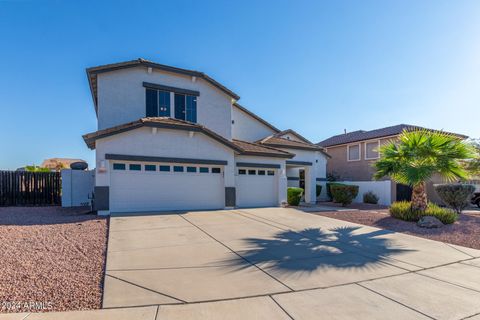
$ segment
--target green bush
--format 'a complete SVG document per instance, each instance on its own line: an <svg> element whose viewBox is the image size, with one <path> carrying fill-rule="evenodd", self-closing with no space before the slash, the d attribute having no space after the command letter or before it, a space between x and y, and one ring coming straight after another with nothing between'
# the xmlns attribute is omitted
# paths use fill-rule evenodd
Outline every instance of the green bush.
<svg viewBox="0 0 480 320"><path fill-rule="evenodd" d="M294 206L298 206L299 204L304 190L302 188L290 187L287 190L287 200L288 204Z"/></svg>
<svg viewBox="0 0 480 320"><path fill-rule="evenodd" d="M413 211L411 207L411 202L407 201L398 201L393 203L392 203L389 210L390 214L393 218L395 218L407 221L418 221L419 219L419 215L417 211Z"/></svg>
<svg viewBox="0 0 480 320"><path fill-rule="evenodd" d="M442 208L432 203L429 203L426 210L423 212L419 210L413 210L411 207L411 202L405 201L393 202L390 208L390 215L395 218L407 221L417 221L423 216L433 216L440 220L443 224L450 224L456 221L458 216L452 209Z"/></svg>
<svg viewBox="0 0 480 320"><path fill-rule="evenodd" d="M457 220L458 216L456 212L454 210L440 207L435 204L431 203L430 202L427 208L424 212L419 215L419 217L424 216L433 216L440 220L441 222L445 224L449 224L453 223Z"/></svg>
<svg viewBox="0 0 480 320"><path fill-rule="evenodd" d="M359 186L354 185L350 185L332 184L330 187L332 196L334 201L342 204L342 206L345 206L352 203L353 199L358 195Z"/></svg>
<svg viewBox="0 0 480 320"><path fill-rule="evenodd" d="M374 204L378 204L379 198L376 194L371 191L369 191L363 194L363 202L365 203Z"/></svg>
<svg viewBox="0 0 480 320"><path fill-rule="evenodd" d="M475 191L475 186L468 184L439 184L434 186L435 190L444 203L451 208L456 211L457 214L460 214L469 204L472 195Z"/></svg>
<svg viewBox="0 0 480 320"><path fill-rule="evenodd" d="M331 186L334 185L346 185L344 184L333 182L328 182L326 185L327 195L330 200L334 199L333 198L331 192Z"/></svg>
<svg viewBox="0 0 480 320"><path fill-rule="evenodd" d="M316 197L317 197L321 194L322 186L320 185L316 185Z"/></svg>

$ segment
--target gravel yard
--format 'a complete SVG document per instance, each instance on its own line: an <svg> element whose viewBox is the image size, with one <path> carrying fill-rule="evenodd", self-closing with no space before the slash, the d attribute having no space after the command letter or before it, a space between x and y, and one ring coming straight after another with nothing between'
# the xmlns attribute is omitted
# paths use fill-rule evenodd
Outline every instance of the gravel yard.
<svg viewBox="0 0 480 320"><path fill-rule="evenodd" d="M51 311L95 309L101 307L102 291L107 239L108 219L87 213L85 209L77 209L54 207L2 207L0 213L0 312ZM38 303L35 307L28 306L31 302Z"/></svg>
<svg viewBox="0 0 480 320"><path fill-rule="evenodd" d="M480 211L469 211L460 215L458 220L454 224L446 225L441 228L435 229L427 229L418 227L414 222L407 222L389 217L388 209L371 209L369 210L364 210L317 212L315 214L365 225L372 226L421 237L476 249L480 249Z"/></svg>

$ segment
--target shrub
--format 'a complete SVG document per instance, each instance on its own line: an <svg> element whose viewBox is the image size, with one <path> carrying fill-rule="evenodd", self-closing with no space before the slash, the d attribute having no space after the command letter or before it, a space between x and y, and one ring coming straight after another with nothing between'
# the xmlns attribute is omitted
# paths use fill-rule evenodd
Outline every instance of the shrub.
<svg viewBox="0 0 480 320"><path fill-rule="evenodd" d="M470 199L475 190L475 186L467 184L439 184L434 186L435 190L444 203L451 208L456 211L457 214L459 214L469 205Z"/></svg>
<svg viewBox="0 0 480 320"><path fill-rule="evenodd" d="M331 191L334 201L342 204L342 206L345 206L352 203L353 199L358 195L359 186L353 185L349 185L333 184L330 186L331 190Z"/></svg>
<svg viewBox="0 0 480 320"><path fill-rule="evenodd" d="M363 202L365 203L374 204L378 204L379 198L376 194L371 191L369 191L363 194Z"/></svg>
<svg viewBox="0 0 480 320"><path fill-rule="evenodd" d="M294 206L298 206L299 204L304 190L301 188L293 187L289 187L287 190L287 200L288 204Z"/></svg>
<svg viewBox="0 0 480 320"><path fill-rule="evenodd" d="M419 218L422 216L433 216L440 220L441 222L445 224L449 224L453 223L457 220L458 216L456 212L454 210L440 207L435 204L431 203L430 202L425 212L423 212L419 214Z"/></svg>
<svg viewBox="0 0 480 320"><path fill-rule="evenodd" d="M333 182L328 182L326 185L327 195L330 200L332 200L333 199L331 191L331 186L334 185L346 185L344 184Z"/></svg>
<svg viewBox="0 0 480 320"><path fill-rule="evenodd" d="M442 208L432 203L429 203L425 211L413 210L411 206L411 202L405 201L393 202L390 208L390 215L395 218L407 221L417 221L423 216L433 216L440 220L443 224L450 224L456 221L458 216L452 209Z"/></svg>
<svg viewBox="0 0 480 320"><path fill-rule="evenodd" d="M320 185L316 185L316 197L317 197L321 194L322 186Z"/></svg>
<svg viewBox="0 0 480 320"><path fill-rule="evenodd" d="M418 221L419 217L418 212L411 209L411 202L407 201L398 201L391 204L389 212L392 217L395 218L407 221Z"/></svg>

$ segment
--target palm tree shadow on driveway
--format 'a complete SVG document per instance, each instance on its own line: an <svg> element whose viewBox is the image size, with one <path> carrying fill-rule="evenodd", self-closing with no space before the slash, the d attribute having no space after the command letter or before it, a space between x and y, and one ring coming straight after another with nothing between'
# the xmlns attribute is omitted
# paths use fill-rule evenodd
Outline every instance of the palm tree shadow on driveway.
<svg viewBox="0 0 480 320"><path fill-rule="evenodd" d="M379 263L389 260L402 253L414 250L403 248L380 236L393 233L387 230L379 230L365 233L355 232L361 227L342 227L323 231L318 228L308 228L298 232L289 230L282 231L267 239L257 238L244 238L250 249L236 252L243 258L233 259L240 269L248 267L245 260L258 266L285 272L313 272L318 269L327 268L354 269L377 268Z"/></svg>

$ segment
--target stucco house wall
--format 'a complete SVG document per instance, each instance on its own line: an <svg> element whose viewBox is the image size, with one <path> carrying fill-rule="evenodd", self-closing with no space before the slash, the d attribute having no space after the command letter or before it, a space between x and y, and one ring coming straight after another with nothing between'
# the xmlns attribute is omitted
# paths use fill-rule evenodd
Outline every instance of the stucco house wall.
<svg viewBox="0 0 480 320"><path fill-rule="evenodd" d="M201 79L154 69L149 74L147 68L140 66L139 67L117 70L98 74L97 86L98 90L98 126L99 130L134 121L146 116L146 95L143 82L151 83L197 91L201 93L197 98L197 122L228 139L232 138L231 122L232 118L232 99L228 95ZM171 98L171 115L174 111L174 102Z"/></svg>
<svg viewBox="0 0 480 320"><path fill-rule="evenodd" d="M232 168L229 170L225 169L225 186L234 185L233 177L234 153L231 149L196 131L191 137L188 131L164 129L157 129L156 132L151 128L142 127L134 130L97 140L96 145L96 163L97 167L96 178L96 186L109 186L109 180L108 172L102 171L102 165L106 167L104 162L106 153L115 154L122 154L144 156L170 157L200 159L223 160L228 161L227 167ZM230 172L230 177L227 176L227 172Z"/></svg>
<svg viewBox="0 0 480 320"><path fill-rule="evenodd" d="M235 139L251 142L254 142L266 137L275 133L275 131L246 113L241 110L234 105L232 107L232 137Z"/></svg>

